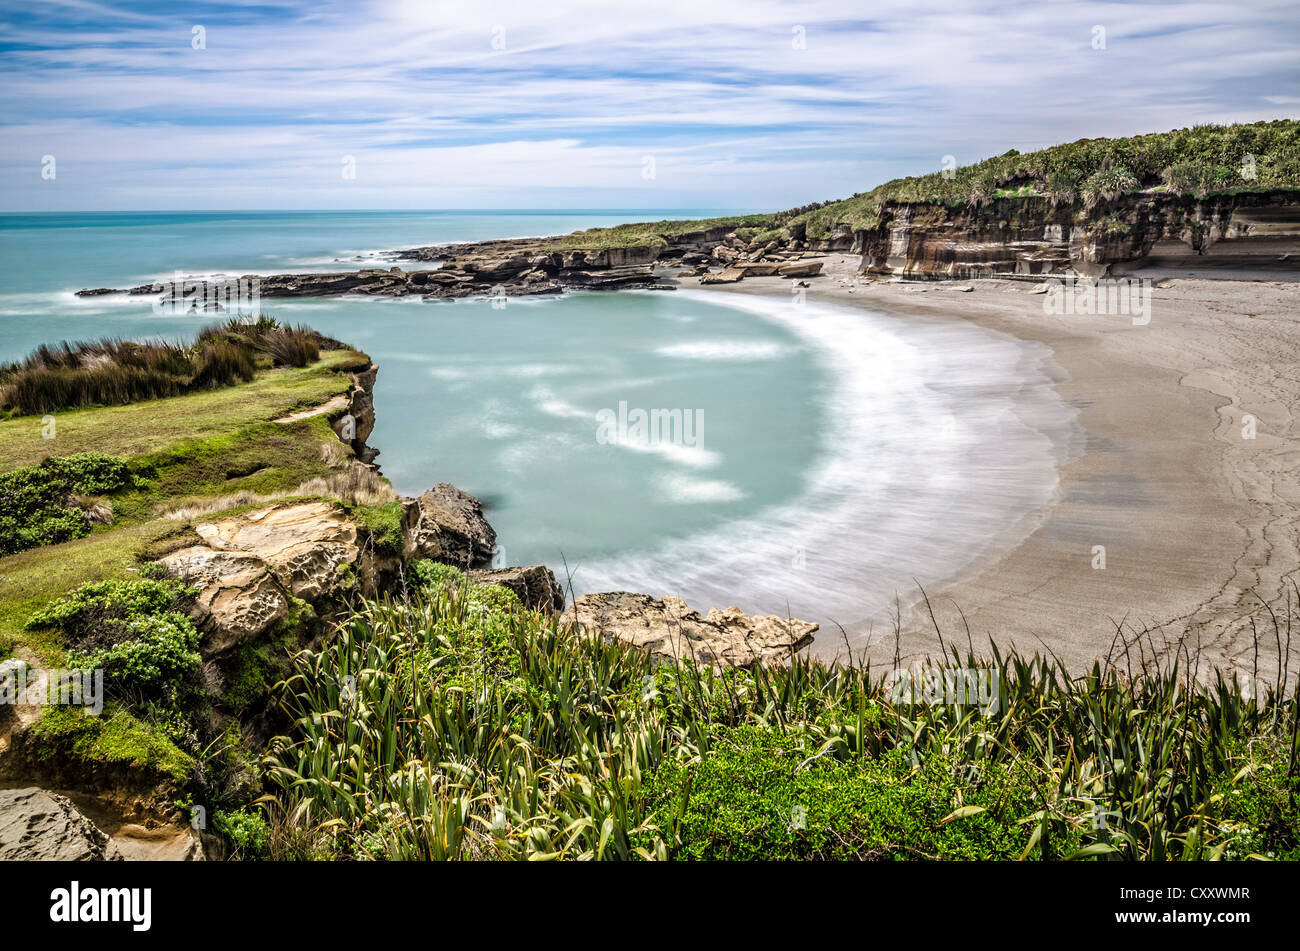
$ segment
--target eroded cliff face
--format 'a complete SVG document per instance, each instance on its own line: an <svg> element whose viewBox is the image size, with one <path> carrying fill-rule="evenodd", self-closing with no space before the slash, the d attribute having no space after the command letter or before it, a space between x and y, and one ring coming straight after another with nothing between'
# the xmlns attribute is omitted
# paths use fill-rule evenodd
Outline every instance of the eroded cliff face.
<svg viewBox="0 0 1300 951"><path fill-rule="evenodd" d="M977 208L964 204L903 204L886 206L876 227L834 234L823 246L862 254L864 275L918 279L967 279L984 277L1078 275L1098 278L1144 265L1287 269L1300 267L1300 196L1291 191L1270 193L1214 196L1202 199L1150 194L1123 197L1085 212L1070 206L1053 206L1047 198L1002 198Z"/></svg>

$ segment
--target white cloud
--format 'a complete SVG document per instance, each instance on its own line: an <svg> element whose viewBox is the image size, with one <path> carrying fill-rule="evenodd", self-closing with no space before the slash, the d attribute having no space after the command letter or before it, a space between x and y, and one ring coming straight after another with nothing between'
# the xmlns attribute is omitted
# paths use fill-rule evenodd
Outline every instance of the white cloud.
<svg viewBox="0 0 1300 951"><path fill-rule="evenodd" d="M1250 0L1227 7L1205 3L983 2L818 2L663 0L657 4L428 2L398 0L357 5L239 6L203 18L208 48L191 50L191 21L179 15L148 16L90 3L57 3L46 15L3 24L7 44L0 100L0 178L10 207L298 207L535 206L579 198L603 206L781 207L865 189L886 177L936 168L946 153L966 163L1011 147L1026 149L1084 136L1137 133L1194 123L1294 116L1300 77L1296 48L1300 21L1290 1ZM40 159L49 153L60 160L57 184L40 180ZM338 174L342 155L358 159L355 182ZM656 156L655 179L640 177L645 155ZM1091 47L1096 25L1106 29L1106 50ZM791 46L795 26L803 27L806 49Z"/></svg>

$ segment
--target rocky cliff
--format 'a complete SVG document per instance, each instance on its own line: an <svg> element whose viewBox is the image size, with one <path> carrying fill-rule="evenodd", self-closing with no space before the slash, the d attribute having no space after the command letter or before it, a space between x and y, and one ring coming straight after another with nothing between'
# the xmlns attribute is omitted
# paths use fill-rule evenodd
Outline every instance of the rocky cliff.
<svg viewBox="0 0 1300 951"><path fill-rule="evenodd" d="M871 276L929 279L1066 275L1100 277L1148 264L1208 267L1295 269L1300 266L1300 194L1282 191L1196 198L1161 194L1132 194L1085 211L1037 197L995 199L977 208L965 203L914 203L885 205L876 227L844 231L817 244L824 250L844 250L863 255L863 273Z"/></svg>

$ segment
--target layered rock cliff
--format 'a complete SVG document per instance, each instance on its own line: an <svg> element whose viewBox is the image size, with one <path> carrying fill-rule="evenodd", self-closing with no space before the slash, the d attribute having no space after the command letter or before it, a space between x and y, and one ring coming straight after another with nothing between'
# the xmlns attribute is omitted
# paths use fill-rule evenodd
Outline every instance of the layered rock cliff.
<svg viewBox="0 0 1300 951"><path fill-rule="evenodd" d="M822 248L844 250L863 255L863 273L871 276L922 279L968 279L981 277L1079 275L1098 278L1146 264L1211 267L1294 269L1300 266L1300 193L1282 191L1196 198L1163 194L1132 194L1085 211L1069 206L1054 206L1047 197L1000 198L978 207L956 203L886 204L876 227L845 231L819 244Z"/></svg>

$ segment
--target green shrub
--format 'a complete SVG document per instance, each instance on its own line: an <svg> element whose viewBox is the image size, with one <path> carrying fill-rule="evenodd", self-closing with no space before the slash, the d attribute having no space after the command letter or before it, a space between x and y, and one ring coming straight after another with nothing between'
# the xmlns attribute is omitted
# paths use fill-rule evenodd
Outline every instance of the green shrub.
<svg viewBox="0 0 1300 951"><path fill-rule="evenodd" d="M1119 166L1117 167L1100 169L1085 180L1080 187L1080 193L1088 207L1103 202L1112 202L1124 194L1135 190L1140 186L1137 178L1126 168Z"/></svg>
<svg viewBox="0 0 1300 951"><path fill-rule="evenodd" d="M75 496L109 494L131 486L133 481L127 462L120 458L94 453L82 453L63 457L51 457L39 465L19 468L0 475L0 554L7 554L82 537L90 532L91 524L86 512L76 506Z"/></svg>
<svg viewBox="0 0 1300 951"><path fill-rule="evenodd" d="M368 531L376 549L381 552L389 554L400 554L404 543L404 536L402 528L402 504L399 500L375 506L358 505L353 508L352 513L357 516Z"/></svg>
<svg viewBox="0 0 1300 951"><path fill-rule="evenodd" d="M264 860L270 857L270 828L264 816L259 812L250 812L244 809L234 810L215 810L213 817L213 826L215 831L227 840L232 850L231 859L246 861Z"/></svg>
<svg viewBox="0 0 1300 951"><path fill-rule="evenodd" d="M182 694L190 686L201 662L198 650L200 634L185 612L197 591L177 582L142 578L123 581L104 581L85 584L31 616L28 629L57 629L71 648L68 662L76 669L103 669L106 685L113 696L129 696L151 703L159 703L167 716L174 712Z"/></svg>
<svg viewBox="0 0 1300 951"><path fill-rule="evenodd" d="M124 640L131 640L130 632L132 624L152 616L184 612L198 591L176 581L140 578L128 580L111 580L87 583L33 615L27 623L27 629L57 629L70 645L84 649L109 648Z"/></svg>
<svg viewBox="0 0 1300 951"><path fill-rule="evenodd" d="M1018 858L1025 844L1018 822L1033 811L1033 789L1015 781L1005 767L967 771L957 756L927 758L921 766L897 748L879 760L839 761L831 757L813 758L819 750L813 736L751 725L717 731L707 756L691 761L669 760L655 773L650 793L659 810L658 827L676 826L678 842L675 857L702 860L997 859ZM982 810L958 821L943 821L962 805Z"/></svg>
<svg viewBox="0 0 1300 951"><path fill-rule="evenodd" d="M137 691L173 696L198 670L202 660L198 652L199 633L189 618L176 612L167 612L128 621L120 631L120 640L106 648L94 651L74 651L69 654L69 666L78 669L101 669L114 692Z"/></svg>
<svg viewBox="0 0 1300 951"><path fill-rule="evenodd" d="M435 589L447 587L457 590L464 586L467 580L464 572L457 567L428 559L423 559L412 562L410 567L415 584L428 589Z"/></svg>

